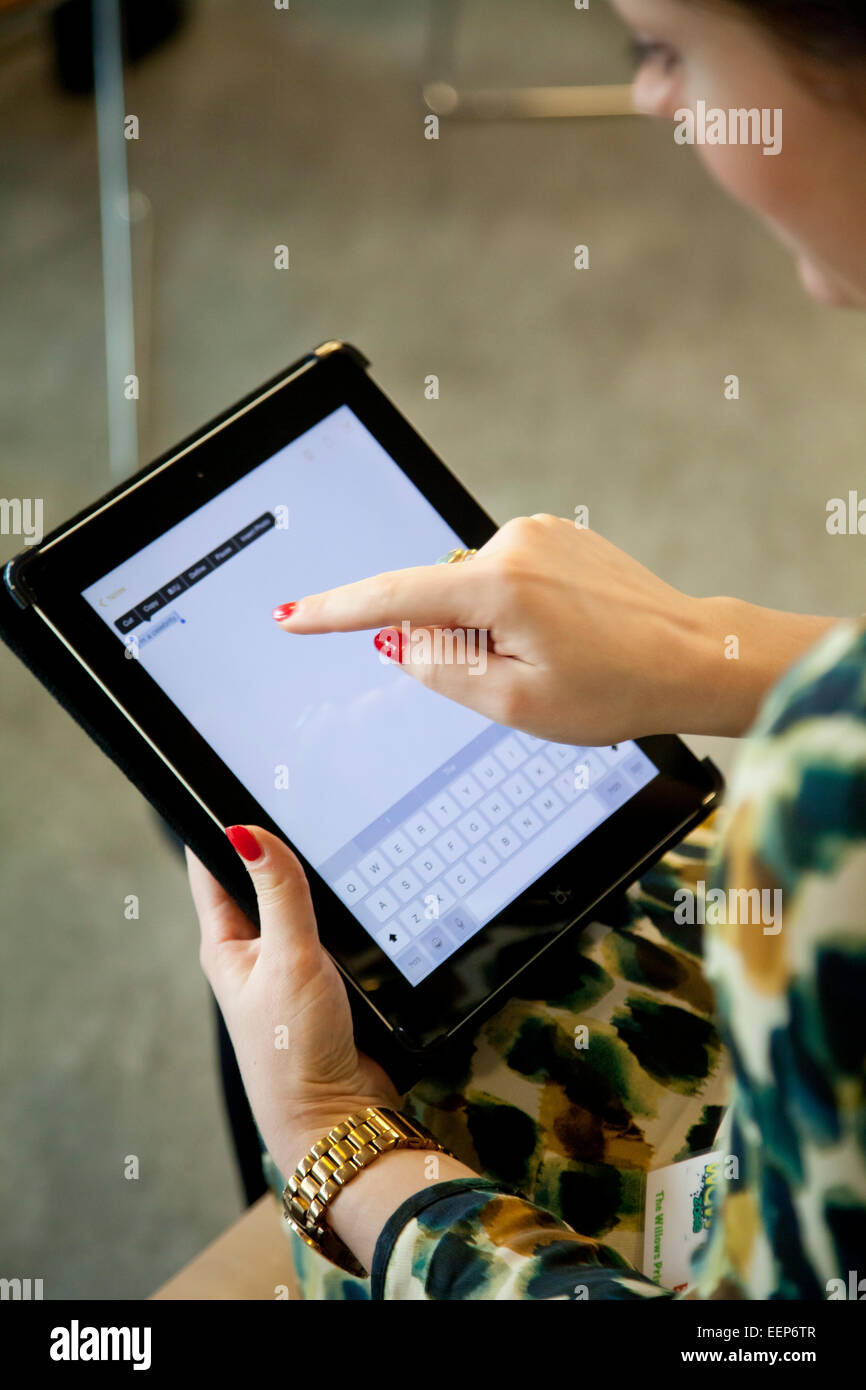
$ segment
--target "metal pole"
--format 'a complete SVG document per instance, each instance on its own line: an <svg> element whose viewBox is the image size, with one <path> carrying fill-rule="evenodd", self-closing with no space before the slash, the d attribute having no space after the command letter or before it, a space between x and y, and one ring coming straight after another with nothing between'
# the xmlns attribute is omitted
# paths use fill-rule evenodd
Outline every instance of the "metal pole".
<svg viewBox="0 0 866 1390"><path fill-rule="evenodd" d="M97 126L104 304L108 433L111 478L120 480L136 469L138 461L137 384L133 387L126 379L136 376L131 235L124 130L123 53L119 0L92 0L94 68Z"/></svg>

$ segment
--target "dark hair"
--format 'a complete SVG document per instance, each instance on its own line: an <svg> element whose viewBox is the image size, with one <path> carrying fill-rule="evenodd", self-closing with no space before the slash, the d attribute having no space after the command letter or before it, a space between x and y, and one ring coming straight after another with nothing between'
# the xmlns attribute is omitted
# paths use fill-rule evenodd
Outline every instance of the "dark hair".
<svg viewBox="0 0 866 1390"><path fill-rule="evenodd" d="M837 66L852 66L866 61L866 3L862 0L724 0L730 5L741 11L786 45L822 63Z"/></svg>

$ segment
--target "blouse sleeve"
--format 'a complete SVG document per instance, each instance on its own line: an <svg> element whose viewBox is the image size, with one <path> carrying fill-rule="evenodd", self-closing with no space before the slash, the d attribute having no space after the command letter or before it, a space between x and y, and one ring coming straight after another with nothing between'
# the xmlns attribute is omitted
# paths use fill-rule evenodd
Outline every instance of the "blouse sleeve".
<svg viewBox="0 0 866 1390"><path fill-rule="evenodd" d="M633 1300L643 1298L672 1297L626 1263L613 1249L578 1234L546 1210L525 1200L515 1191L488 1179L454 1179L432 1185L405 1201L390 1218L377 1242L371 1273L372 1299L385 1300Z"/></svg>

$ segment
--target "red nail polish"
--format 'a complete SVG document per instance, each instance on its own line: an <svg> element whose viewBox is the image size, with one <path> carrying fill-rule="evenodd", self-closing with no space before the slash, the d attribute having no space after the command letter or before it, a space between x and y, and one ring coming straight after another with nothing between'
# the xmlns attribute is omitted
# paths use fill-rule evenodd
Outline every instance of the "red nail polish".
<svg viewBox="0 0 866 1390"><path fill-rule="evenodd" d="M280 622L291 617L292 614L297 606L297 602L291 602L279 606L274 609L272 615L275 621Z"/></svg>
<svg viewBox="0 0 866 1390"><path fill-rule="evenodd" d="M402 660L402 637L400 631L394 628L386 628L377 633L374 638L374 644L377 650L391 660L399 664Z"/></svg>
<svg viewBox="0 0 866 1390"><path fill-rule="evenodd" d="M226 828L227 837L232 845L245 861L254 862L262 856L262 850L252 833L243 826L238 825Z"/></svg>

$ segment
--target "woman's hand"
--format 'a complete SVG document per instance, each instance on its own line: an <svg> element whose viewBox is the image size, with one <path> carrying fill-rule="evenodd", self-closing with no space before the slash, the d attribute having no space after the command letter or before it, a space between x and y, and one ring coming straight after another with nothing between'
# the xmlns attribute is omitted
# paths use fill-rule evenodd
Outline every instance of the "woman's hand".
<svg viewBox="0 0 866 1390"><path fill-rule="evenodd" d="M257 893L261 924L260 935L230 897L189 850L187 856L191 888L201 927L201 963L225 1018L252 1110L270 1154L287 1177L312 1143L351 1113L372 1104L395 1106L401 1099L382 1068L356 1049L347 992L337 968L321 946L306 878L298 859L282 841L260 828L233 827L229 837L244 859Z"/></svg>
<svg viewBox="0 0 866 1390"><path fill-rule="evenodd" d="M386 627L376 645L422 683L504 725L567 744L600 745L658 733L741 734L749 726L769 685L833 620L771 612L733 599L693 599L670 586L601 536L564 519L544 514L509 521L468 563L426 566L383 574L284 605L273 614L287 633L299 634ZM485 662L449 661L442 631L479 633ZM433 637L440 632L439 654Z"/></svg>

